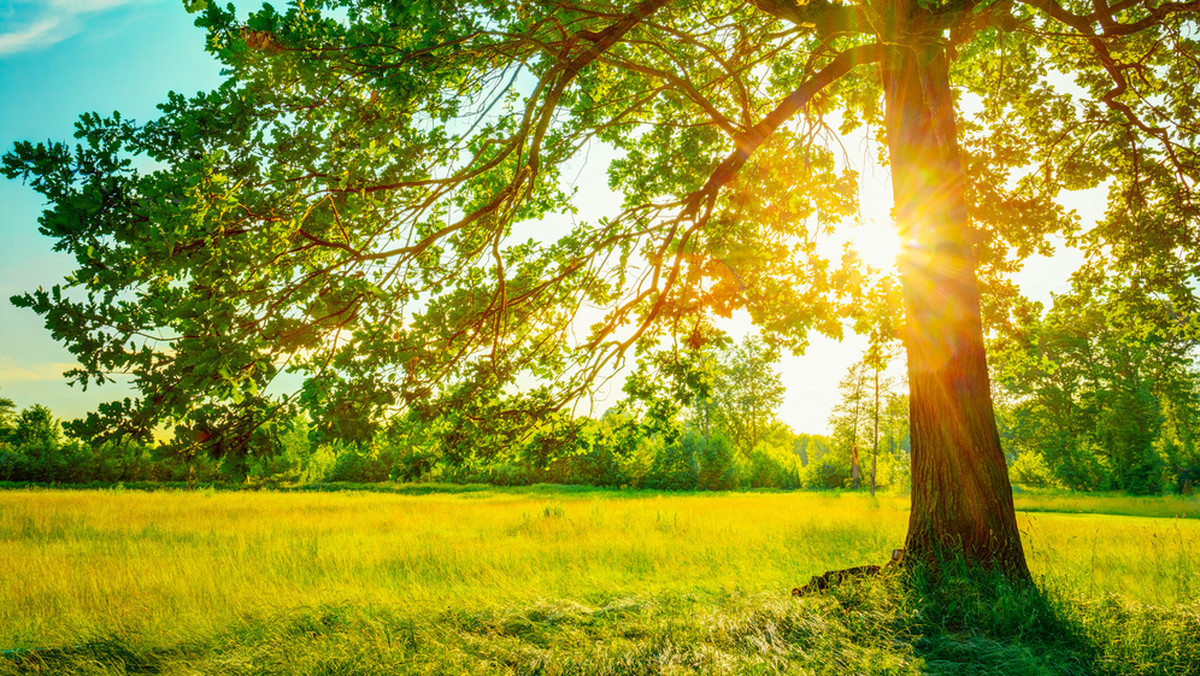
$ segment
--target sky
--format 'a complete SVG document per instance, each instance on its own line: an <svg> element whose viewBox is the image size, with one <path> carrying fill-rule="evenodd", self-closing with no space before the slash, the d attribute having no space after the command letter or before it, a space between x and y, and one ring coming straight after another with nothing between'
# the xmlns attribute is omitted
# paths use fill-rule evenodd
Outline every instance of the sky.
<svg viewBox="0 0 1200 676"><path fill-rule="evenodd" d="M70 141L78 115L94 111L106 116L116 110L138 121L152 118L170 90L188 93L214 88L220 81L218 64L203 51L204 36L177 0L0 0L0 152L9 152L16 141ZM39 234L36 223L43 206L40 195L18 181L0 178L0 396L12 399L20 409L41 402L65 420L82 416L100 402L127 396L127 391L111 387L91 388L86 392L68 386L61 374L74 364L73 356L51 338L38 315L8 303L12 295L56 284L73 268L70 256L51 251L52 240Z"/></svg>
<svg viewBox="0 0 1200 676"><path fill-rule="evenodd" d="M16 141L70 141L78 115L93 111L105 115L118 110L124 117L142 121L156 116L155 106L172 90L188 94L215 87L220 81L218 64L203 50L204 36L179 0L0 0L0 152L8 152ZM71 257L51 251L51 240L37 233L37 220L43 206L39 195L19 181L0 179L0 396L12 399L20 409L41 402L65 419L80 418L100 402L129 396L121 384L81 389L69 386L61 374L74 366L72 355L52 339L35 313L10 305L9 296L56 284L73 268ZM824 433L836 396L837 383L866 347L866 340L849 334L841 343L815 335L804 357L785 356L779 366L787 392L778 416L797 432ZM1052 259L1034 258L1018 278L1026 295L1045 300L1050 292L1066 290L1066 278L1078 259L1069 251ZM863 207L885 215L890 186L885 172L867 172L863 179ZM612 403L620 389L614 384L599 394L599 404ZM1095 216L1086 212L1097 200L1077 199L1075 205L1086 220ZM735 334L748 327L731 325Z"/></svg>

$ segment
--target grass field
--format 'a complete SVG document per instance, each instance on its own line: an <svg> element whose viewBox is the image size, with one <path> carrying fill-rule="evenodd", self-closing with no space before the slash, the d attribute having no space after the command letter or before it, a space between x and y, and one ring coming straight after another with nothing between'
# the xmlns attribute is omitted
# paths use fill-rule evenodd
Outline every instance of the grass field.
<svg viewBox="0 0 1200 676"><path fill-rule="evenodd" d="M0 648L11 650L0 671L104 673L598 673L821 673L825 662L869 673L952 673L963 665L1010 664L1015 650L1047 673L1177 673L1200 664L1200 612L1199 511L1195 499L1020 495L1017 504L1028 558L1044 593L936 598L946 590L929 586L921 599L885 579L875 593L847 588L843 598L791 600L787 591L826 570L882 561L904 541L908 498L801 493L697 494L573 491L537 488L442 494L69 491L29 490L0 492ZM971 623L1062 647L1032 652L1026 642L991 636L988 649L970 645Z"/></svg>

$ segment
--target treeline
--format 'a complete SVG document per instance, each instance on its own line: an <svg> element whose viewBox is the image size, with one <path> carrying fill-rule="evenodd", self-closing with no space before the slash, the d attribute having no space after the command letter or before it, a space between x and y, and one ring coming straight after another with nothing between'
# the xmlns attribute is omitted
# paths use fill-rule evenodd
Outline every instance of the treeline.
<svg viewBox="0 0 1200 676"><path fill-rule="evenodd" d="M833 436L796 434L775 417L785 391L774 367L777 353L755 338L734 346L728 339L715 338L701 346L666 349L644 357L626 383L624 400L597 418L550 412L531 428L506 429L502 417L458 410L431 415L418 409L391 419L381 430L353 441L338 440L328 424L313 424L303 415L256 430L234 453L227 444L206 446L179 439L153 444L90 443L65 437L60 423L45 406L35 405L17 414L10 400L0 400L0 480L79 484L97 482L247 482L251 484L342 482L423 481L520 485L539 482L669 490L786 489L839 489L871 486L871 470L858 456L869 457L866 428L869 404L855 405L856 422L838 412ZM891 407L873 481L880 489L903 491L908 487L907 424L896 427L896 400ZM858 427L852 434L842 427L851 422Z"/></svg>
<svg viewBox="0 0 1200 676"><path fill-rule="evenodd" d="M852 473L844 455L834 450L830 437L793 433L782 425L774 426L754 447L744 452L737 450L724 432L711 433L707 440L699 430L682 427L675 433L648 433L627 413L613 411L597 419L578 419L570 429L540 430L502 456L467 457L439 450L440 429L397 421L369 444L314 443L312 426L304 419L297 420L269 453L212 457L204 453L189 457L172 444L90 444L64 437L59 423L39 404L21 413L23 427L7 430L6 441L0 441L0 481L77 484L131 482L246 482L253 484L341 482L426 481L512 485L552 483L673 490L721 490L747 488L850 488ZM902 475L896 462L888 464L892 480ZM40 422L37 435L31 435L28 421Z"/></svg>
<svg viewBox="0 0 1200 676"><path fill-rule="evenodd" d="M1197 316L1161 294L1149 294L1137 283L1116 285L1078 275L1072 293L1056 296L1049 310L1032 303L1018 308L1010 329L998 335L991 350L998 421L1013 481L1035 486L1053 486L1077 490L1117 490L1137 494L1154 494L1169 490L1191 493L1200 477L1200 378L1195 363Z"/></svg>
<svg viewBox="0 0 1200 676"><path fill-rule="evenodd" d="M334 419L313 420L301 413L257 427L238 439L206 439L205 431L179 429L172 440L147 444L67 438L48 408L36 405L18 413L10 400L0 399L0 480L72 483L154 481L282 483L425 481L520 485L540 482L676 490L767 488L874 489L902 492L909 486L908 398L905 381L895 376L901 352L877 347L846 372L830 422L830 436L797 434L775 417L785 392L775 367L777 351L754 337L737 345L717 332L642 355L624 383L622 401L598 417L574 416L561 410L510 416L509 401L482 402L465 396L463 406L433 411L417 405L376 427ZM1195 363L1194 321L1162 299L1139 293L1135 287L1108 288L1090 279L1046 309L1033 302L1016 305L1009 325L994 335L991 360L996 416L1013 483L1027 486L1153 494L1168 491L1191 493L1200 477L1200 378Z"/></svg>

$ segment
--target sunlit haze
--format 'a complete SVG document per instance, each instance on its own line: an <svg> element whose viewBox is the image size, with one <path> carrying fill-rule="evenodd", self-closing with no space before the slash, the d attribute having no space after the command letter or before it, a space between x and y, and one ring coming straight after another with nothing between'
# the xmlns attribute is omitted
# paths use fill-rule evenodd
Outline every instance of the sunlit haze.
<svg viewBox="0 0 1200 676"><path fill-rule="evenodd" d="M873 269L887 271L894 269L900 250L900 238L893 224L888 222L872 219L851 228L850 237L850 244L860 259Z"/></svg>

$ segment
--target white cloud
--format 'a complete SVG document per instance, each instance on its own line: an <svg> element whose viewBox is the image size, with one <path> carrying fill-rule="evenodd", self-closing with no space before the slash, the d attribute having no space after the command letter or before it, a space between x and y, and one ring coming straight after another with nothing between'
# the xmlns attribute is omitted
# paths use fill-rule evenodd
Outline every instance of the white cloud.
<svg viewBox="0 0 1200 676"><path fill-rule="evenodd" d="M52 9L56 11L74 14L106 10L131 3L134 0L52 0L49 4Z"/></svg>
<svg viewBox="0 0 1200 676"><path fill-rule="evenodd" d="M63 373L78 366L77 364L63 363L45 363L21 364L10 358L0 356L0 383L39 382L64 381Z"/></svg>
<svg viewBox="0 0 1200 676"><path fill-rule="evenodd" d="M0 56L47 47L77 34L83 29L88 15L93 15L143 1L139 0L58 0L27 2L17 0L0 18Z"/></svg>
<svg viewBox="0 0 1200 676"><path fill-rule="evenodd" d="M16 31L0 33L0 55L20 52L25 50L55 43L66 37L63 33L61 21L53 18L46 18Z"/></svg>

